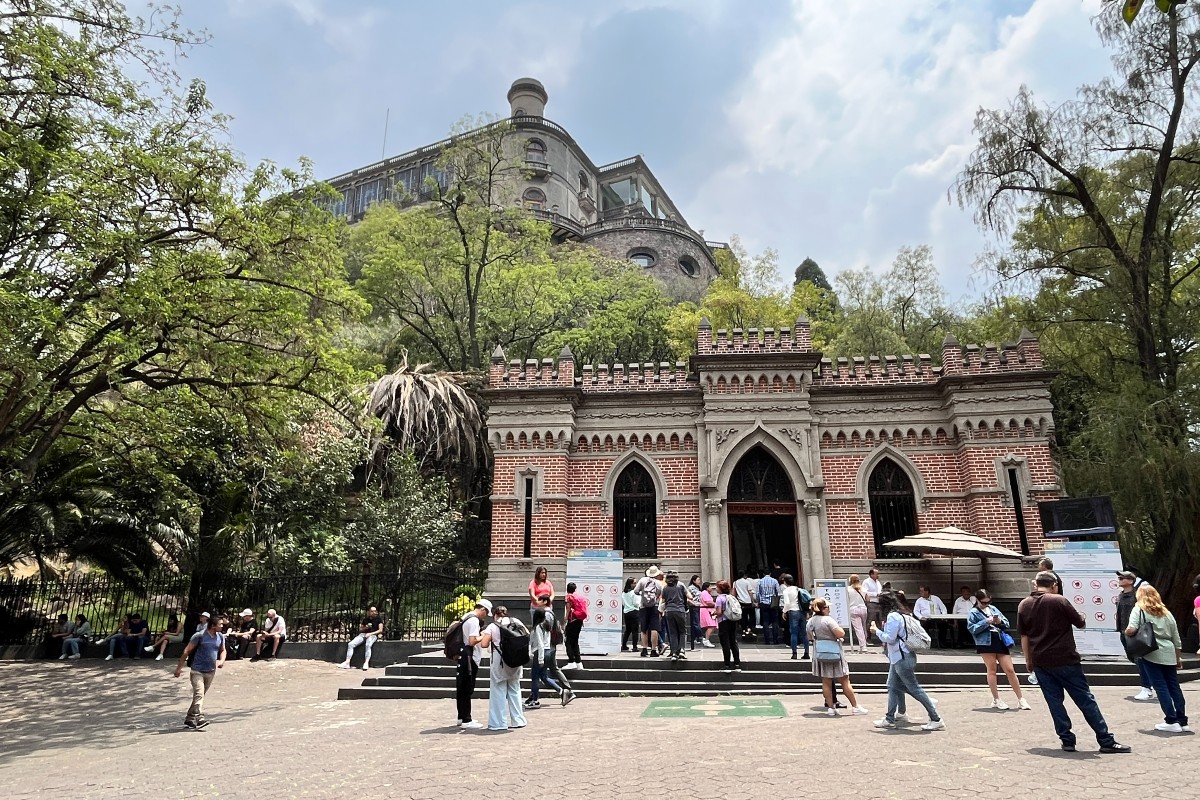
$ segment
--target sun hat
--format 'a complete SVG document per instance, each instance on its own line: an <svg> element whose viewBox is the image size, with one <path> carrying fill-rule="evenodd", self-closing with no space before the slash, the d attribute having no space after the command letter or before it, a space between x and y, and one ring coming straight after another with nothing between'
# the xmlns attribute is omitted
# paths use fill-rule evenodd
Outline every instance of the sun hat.
<svg viewBox="0 0 1200 800"><path fill-rule="evenodd" d="M658 578L663 574L660 569L656 566L652 566L647 569L645 573L646 576L652 578Z"/></svg>
<svg viewBox="0 0 1200 800"><path fill-rule="evenodd" d="M493 608L491 601L485 598L480 598L476 603L476 608L481 607L487 610L489 614L492 612Z"/></svg>

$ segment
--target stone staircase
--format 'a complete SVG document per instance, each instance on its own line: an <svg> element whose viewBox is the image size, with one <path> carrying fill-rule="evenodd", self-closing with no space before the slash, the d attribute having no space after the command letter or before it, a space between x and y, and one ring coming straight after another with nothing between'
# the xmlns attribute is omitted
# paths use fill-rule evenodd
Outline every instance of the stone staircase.
<svg viewBox="0 0 1200 800"><path fill-rule="evenodd" d="M585 657L585 669L564 672L580 697L627 696L803 695L821 693L820 681L812 675L809 661L791 661L787 649L757 645L742 645L743 672L727 674L722 671L720 648L689 651L687 660L673 663L667 658L640 658L637 653ZM382 676L366 678L361 686L340 689L338 699L448 699L454 696L455 666L436 648L412 656L404 663L387 667ZM933 651L921 656L918 671L922 685L931 690L980 690L985 688L984 668L978 656L968 651ZM887 662L877 648L870 654L848 656L853 684L857 692L878 693L886 691ZM1083 664L1092 686L1138 686L1137 669L1126 661L1089 661ZM1200 679L1200 665L1193 656L1179 676L1184 681ZM485 657L477 684L476 697L486 697L488 690L488 663ZM1025 685L1026 672L1018 657L1017 672ZM530 669L524 670L523 688L528 692ZM1001 688L1007 685L1001 675Z"/></svg>

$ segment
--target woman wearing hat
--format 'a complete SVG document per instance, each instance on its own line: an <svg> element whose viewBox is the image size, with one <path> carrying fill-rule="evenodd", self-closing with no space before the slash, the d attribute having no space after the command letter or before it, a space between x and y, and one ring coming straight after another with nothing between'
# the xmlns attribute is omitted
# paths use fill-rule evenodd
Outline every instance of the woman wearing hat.
<svg viewBox="0 0 1200 800"><path fill-rule="evenodd" d="M656 565L646 569L645 576L634 586L634 593L640 598L639 625L641 630L642 644L641 657L648 657L652 651L658 656L660 621L659 602L661 598L663 585L658 579L663 575Z"/></svg>

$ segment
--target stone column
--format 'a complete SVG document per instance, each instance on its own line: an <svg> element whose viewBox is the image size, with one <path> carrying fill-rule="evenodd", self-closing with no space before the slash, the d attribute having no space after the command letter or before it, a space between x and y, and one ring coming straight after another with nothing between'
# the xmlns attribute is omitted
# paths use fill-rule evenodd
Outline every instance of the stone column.
<svg viewBox="0 0 1200 800"><path fill-rule="evenodd" d="M702 561L702 580L719 579L728 576L729 569L727 548L722 546L726 539L724 535L724 524L723 504L720 499L704 499L703 506L705 521L702 525L705 529L704 554Z"/></svg>
<svg viewBox="0 0 1200 800"><path fill-rule="evenodd" d="M806 574L809 583L816 579L829 577L826 550L821 532L820 515L822 504L820 500L813 499L803 501L806 519L808 550L807 558L811 565L812 572Z"/></svg>

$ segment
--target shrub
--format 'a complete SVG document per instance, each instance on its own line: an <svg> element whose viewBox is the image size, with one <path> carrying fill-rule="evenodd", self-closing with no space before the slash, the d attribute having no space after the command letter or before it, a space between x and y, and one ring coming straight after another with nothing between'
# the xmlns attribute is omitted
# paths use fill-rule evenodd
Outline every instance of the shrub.
<svg viewBox="0 0 1200 800"><path fill-rule="evenodd" d="M447 624L463 617L475 607L476 601L474 597L464 594L460 594L455 600L445 606L443 611Z"/></svg>

